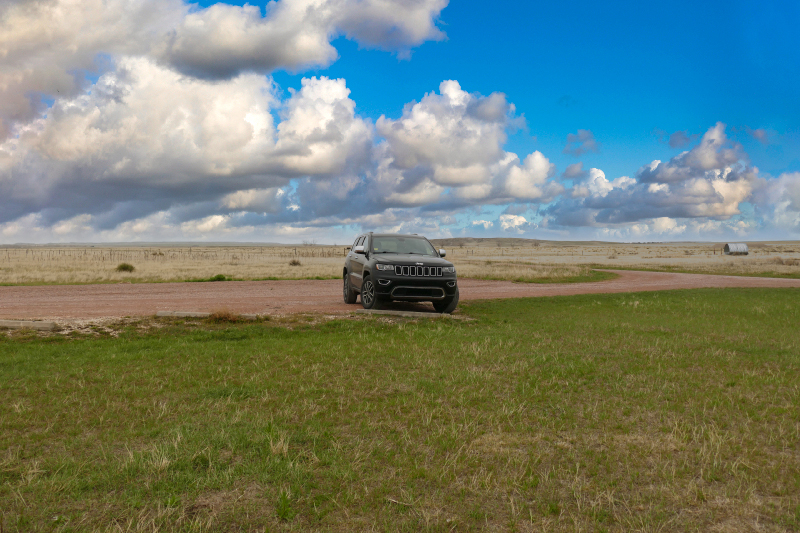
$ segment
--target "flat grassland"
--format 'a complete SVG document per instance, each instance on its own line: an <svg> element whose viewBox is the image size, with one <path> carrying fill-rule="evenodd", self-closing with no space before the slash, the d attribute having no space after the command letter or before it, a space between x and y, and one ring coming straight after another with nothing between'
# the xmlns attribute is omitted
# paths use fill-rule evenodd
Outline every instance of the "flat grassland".
<svg viewBox="0 0 800 533"><path fill-rule="evenodd" d="M121 325L113 336L43 337L23 332L0 335L0 527L4 531L472 531L798 531L800 520L800 289L710 289L704 290L467 302L462 308L463 319L408 320L294 318L245 325L161 321Z"/></svg>
<svg viewBox="0 0 800 533"><path fill-rule="evenodd" d="M257 280L262 279L340 279L346 246L156 246L117 247L102 246L18 247L0 247L0 284L51 284L183 281L217 279ZM517 239L449 239L433 242L447 249L449 259L455 263L461 277L539 282L599 281L610 276L592 269L605 267L719 274L800 278L800 242L750 243L751 254L745 258L722 255L722 244L690 243L623 244L590 242L558 242ZM123 263L133 266L133 272L116 270Z"/></svg>

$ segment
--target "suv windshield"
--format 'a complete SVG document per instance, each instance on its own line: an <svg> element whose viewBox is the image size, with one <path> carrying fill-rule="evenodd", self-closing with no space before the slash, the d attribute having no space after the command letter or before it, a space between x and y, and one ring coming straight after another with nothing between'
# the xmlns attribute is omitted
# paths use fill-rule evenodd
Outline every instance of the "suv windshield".
<svg viewBox="0 0 800 533"><path fill-rule="evenodd" d="M374 236L372 244L374 253L416 254L430 256L436 256L435 250L427 240L422 238L392 236L386 237Z"/></svg>

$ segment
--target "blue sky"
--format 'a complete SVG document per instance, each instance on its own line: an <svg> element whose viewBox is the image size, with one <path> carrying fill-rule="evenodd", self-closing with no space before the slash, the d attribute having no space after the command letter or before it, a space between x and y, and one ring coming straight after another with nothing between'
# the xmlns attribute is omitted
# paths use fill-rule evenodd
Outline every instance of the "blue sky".
<svg viewBox="0 0 800 533"><path fill-rule="evenodd" d="M122 4L90 0L77 7L52 0L31 8L25 3L3 5L3 72L22 81L7 85L0 97L0 197L0 242L201 240L216 241L341 242L360 230L421 232L431 236L513 236L550 239L657 240L797 239L800 234L800 90L800 4L787 2L614 2L531 3L422 0L413 4L396 0L284 0L251 8L231 4L144 0Z"/></svg>
<svg viewBox="0 0 800 533"><path fill-rule="evenodd" d="M759 167L774 173L800 170L800 154L797 137L800 132L800 42L795 25L800 22L800 4L788 2L615 2L614 8L599 2L495 2L453 1L442 11L440 27L447 33L447 40L422 44L407 62L381 51L367 50L343 38L336 42L341 58L328 68L315 70L317 74L347 79L360 113L373 118L399 116L403 105L436 88L443 79L457 79L466 91L485 94L502 91L528 121L528 129L512 136L507 147L520 153L541 149L562 168L576 160L560 155L567 135L581 129L590 129L603 144L603 152L586 157L586 164L597 164L612 176L632 173L646 160L670 157L680 152L659 142L655 130L701 134L718 121L740 128L765 129L791 138L768 151L744 132L736 138L758 154ZM298 87L302 74L276 73L283 86Z"/></svg>

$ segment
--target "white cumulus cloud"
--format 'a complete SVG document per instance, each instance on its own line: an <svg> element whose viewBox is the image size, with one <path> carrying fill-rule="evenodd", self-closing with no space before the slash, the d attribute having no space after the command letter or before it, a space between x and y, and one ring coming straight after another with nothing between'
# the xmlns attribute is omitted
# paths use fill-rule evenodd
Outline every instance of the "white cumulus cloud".
<svg viewBox="0 0 800 533"><path fill-rule="evenodd" d="M232 192L281 187L297 176L339 176L351 167L364 168L372 146L371 125L354 115L354 106L343 80L305 79L302 88L284 102L276 98L271 79L249 73L220 83L186 77L142 58L124 58L117 71L106 74L83 96L58 101L47 115L21 130L19 136L0 143L0 217L6 221L34 212L45 211L49 217L62 218L77 214L99 214L113 224L181 204L214 200ZM231 209L245 200L243 191L239 196L228 196L222 203ZM284 119L276 126L271 111L280 109Z"/></svg>
<svg viewBox="0 0 800 533"><path fill-rule="evenodd" d="M266 14L262 16L261 8L251 5L237 6L220 3L189 13L154 47L153 55L184 72L202 77L225 78L247 71L269 72L280 68L296 70L314 66L327 66L339 56L330 41L338 35L344 34L364 45L403 52L428 40L440 40L445 36L436 26L437 19L448 0L424 0L411 3L394 0L280 0L268 4Z"/></svg>
<svg viewBox="0 0 800 533"><path fill-rule="evenodd" d="M382 117L376 123L376 131L385 140L379 148L378 163L372 177L372 197L387 199L391 204L408 206L435 203L467 205L487 202L535 200L544 201L559 193L564 188L551 180L555 172L554 166L538 151L528 155L522 163L517 155L503 150L508 128L517 123L513 107L500 92L485 96L468 93L453 79L440 83L439 94L429 92L418 103L405 107L402 117L395 120Z"/></svg>
<svg viewBox="0 0 800 533"><path fill-rule="evenodd" d="M15 124L23 124L35 118L45 107L41 98L67 98L77 96L87 84L83 73L114 69L114 64L120 56L147 57L194 77L222 79L235 77L244 72L268 73L276 69L298 70L311 66L327 66L339 56L330 41L342 34L366 46L406 53L426 40L441 40L445 36L436 26L440 12L447 4L447 0L420 0L410 3L399 0L280 0L269 3L263 16L258 6L237 6L219 3L204 8L179 0L42 0L34 2L0 2L0 124L0 137L9 135Z"/></svg>
<svg viewBox="0 0 800 533"><path fill-rule="evenodd" d="M526 218L520 215L504 214L499 217L500 225L503 231L512 232L521 234L530 224Z"/></svg>
<svg viewBox="0 0 800 533"><path fill-rule="evenodd" d="M625 176L609 181L600 169L591 169L587 178L573 187L568 198L562 198L544 211L549 223L566 226L600 226L628 224L654 219L716 218L723 220L741 214L740 205L750 200L760 181L758 169L747 164L747 157L741 146L727 139L724 124L718 123L707 131L697 146L679 155L667 162L655 161L640 168L633 178Z"/></svg>

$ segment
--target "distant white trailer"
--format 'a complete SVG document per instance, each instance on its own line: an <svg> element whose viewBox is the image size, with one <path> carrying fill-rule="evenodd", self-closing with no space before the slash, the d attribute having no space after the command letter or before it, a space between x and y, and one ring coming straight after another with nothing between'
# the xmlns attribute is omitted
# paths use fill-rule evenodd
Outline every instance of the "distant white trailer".
<svg viewBox="0 0 800 533"><path fill-rule="evenodd" d="M729 243L724 245L724 253L727 255L749 255L748 245L744 243Z"/></svg>

